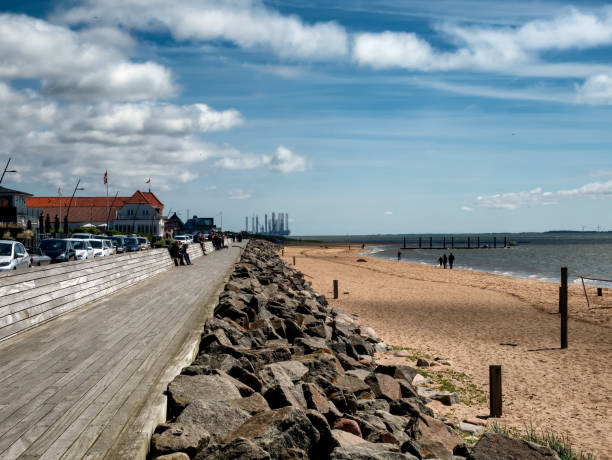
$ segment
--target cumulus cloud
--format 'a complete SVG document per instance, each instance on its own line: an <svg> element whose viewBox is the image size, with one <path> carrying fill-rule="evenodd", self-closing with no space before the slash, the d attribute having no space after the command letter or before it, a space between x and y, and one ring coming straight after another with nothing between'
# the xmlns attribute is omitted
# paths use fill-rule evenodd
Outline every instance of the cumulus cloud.
<svg viewBox="0 0 612 460"><path fill-rule="evenodd" d="M296 16L282 14L265 6L261 0L183 0L179 2L169 2L165 0L148 0L145 5L141 0L107 0L103 2L95 0L82 0L75 6L57 14L56 19L72 25L97 23L101 22L138 30L168 31L177 41L202 41L225 40L244 48L268 48L284 58L326 59L346 55L348 48L347 34L344 28L333 22L306 23Z"/></svg>
<svg viewBox="0 0 612 460"><path fill-rule="evenodd" d="M264 155L260 156L250 155L246 155L228 156L217 161L216 165L224 169L237 170L247 170L265 167L272 172L283 174L297 172L302 172L306 170L306 159L303 157L280 145L272 155Z"/></svg>
<svg viewBox="0 0 612 460"><path fill-rule="evenodd" d="M605 74L597 74L587 79L582 85L578 85L576 89L576 101L591 104L612 104L612 73L607 73Z"/></svg>
<svg viewBox="0 0 612 460"><path fill-rule="evenodd" d="M383 213L384 215L388 215L389 216L393 214L392 211L384 211Z"/></svg>
<svg viewBox="0 0 612 460"><path fill-rule="evenodd" d="M217 186L215 185L211 185L206 187L205 186L205 191L213 191L217 189Z"/></svg>
<svg viewBox="0 0 612 460"><path fill-rule="evenodd" d="M219 111L202 104L183 106L149 101L136 103L58 104L48 97L30 90L17 91L0 81L0 151L9 152L20 173L10 179L21 180L23 175L30 180L53 186L72 182L79 175L85 183L90 182L90 192L102 188L100 171L108 170L112 186L131 188L145 176L154 178L156 187L169 188L176 184L191 181L203 174L206 160L239 155L235 150L206 143L199 138L198 133L232 128L243 121L240 114L233 110Z"/></svg>
<svg viewBox="0 0 612 460"><path fill-rule="evenodd" d="M228 197L229 199L238 200L243 200L248 199L252 196L250 192L246 192L240 188L236 188L229 191Z"/></svg>
<svg viewBox="0 0 612 460"><path fill-rule="evenodd" d="M604 182L593 182L577 188L564 190L550 191L545 191L539 187L530 191L515 192L478 196L476 199L475 205L480 207L511 210L526 207L542 206L556 204L561 200L566 199L603 199L612 197L612 180Z"/></svg>
<svg viewBox="0 0 612 460"><path fill-rule="evenodd" d="M462 210L466 212L472 212L474 209L472 207L466 206L462 206L461 209Z"/></svg>
<svg viewBox="0 0 612 460"><path fill-rule="evenodd" d="M131 62L124 53L124 48L132 44L131 39L122 32L108 28L98 28L77 32L65 27L27 16L10 14L0 14L0 78L6 79L29 78L40 79L43 91L49 94L71 97L78 97L132 100L171 96L176 92L171 73L168 69L154 62Z"/></svg>
<svg viewBox="0 0 612 460"><path fill-rule="evenodd" d="M437 30L450 46L450 50L434 47L428 42L412 32L402 32L360 33L355 35L352 55L355 62L363 66L369 66L376 69L397 68L423 72L459 70L502 73L522 76L564 78L586 78L582 85L577 85L575 95L564 97L565 102L597 104L612 104L612 73L609 65L584 63L546 62L543 57L544 53L608 46L612 44L612 9L607 8L598 13L586 13L570 7L553 18L545 20L534 20L517 27L499 27L443 23L436 26Z"/></svg>

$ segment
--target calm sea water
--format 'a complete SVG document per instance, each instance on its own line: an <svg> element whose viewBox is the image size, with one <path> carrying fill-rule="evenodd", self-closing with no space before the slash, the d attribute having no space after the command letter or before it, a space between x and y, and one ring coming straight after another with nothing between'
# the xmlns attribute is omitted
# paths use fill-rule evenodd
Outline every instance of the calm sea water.
<svg viewBox="0 0 612 460"><path fill-rule="evenodd" d="M429 247L429 238L433 238L433 246L440 249L411 249L402 251L402 260L438 266L438 258L443 254L453 252L457 268L553 282L560 282L560 267L568 266L569 282L580 283L580 276L612 280L612 233L561 233L481 234L445 235L447 249L443 249L443 235L406 235L406 247L418 247L418 237L421 237L422 247ZM403 245L404 235L368 235L370 236L322 237L312 237L327 241L345 241L355 245L367 244L364 254L396 261L398 249ZM481 246L488 244L491 248L471 249L460 249L466 245L469 236L472 248L476 246L477 238L480 237ZM587 281L590 285L612 287L612 283L597 281ZM516 245L500 249L505 236ZM455 238L455 250L450 249L451 237ZM493 249L493 236L497 238L498 249Z"/></svg>

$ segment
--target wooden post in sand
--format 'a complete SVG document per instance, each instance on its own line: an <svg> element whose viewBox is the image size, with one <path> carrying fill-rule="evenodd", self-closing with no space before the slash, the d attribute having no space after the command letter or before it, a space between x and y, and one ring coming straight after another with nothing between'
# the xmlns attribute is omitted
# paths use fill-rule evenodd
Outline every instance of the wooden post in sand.
<svg viewBox="0 0 612 460"><path fill-rule="evenodd" d="M470 237L468 237L467 240L467 248L470 249Z"/></svg>
<svg viewBox="0 0 612 460"><path fill-rule="evenodd" d="M422 239L420 236L418 240L419 248L420 250L422 246Z"/></svg>
<svg viewBox="0 0 612 460"><path fill-rule="evenodd" d="M508 237L504 236L504 248L508 247L507 246L507 238Z"/></svg>
<svg viewBox="0 0 612 460"><path fill-rule="evenodd" d="M282 250L282 256L284 256L284 247Z"/></svg>
<svg viewBox="0 0 612 460"><path fill-rule="evenodd" d="M567 325L568 315L568 274L567 267L561 267L561 279L560 300L561 328L561 349L568 349L568 329Z"/></svg>
<svg viewBox="0 0 612 460"><path fill-rule="evenodd" d="M333 280L333 297L334 299L338 299L338 280Z"/></svg>
<svg viewBox="0 0 612 460"><path fill-rule="evenodd" d="M489 365L489 376L490 398L490 417L502 417L502 369L501 365Z"/></svg>
<svg viewBox="0 0 612 460"><path fill-rule="evenodd" d="M434 238L430 237L430 243L429 241L430 245L429 244L430 248L431 250L433 246L433 239Z"/></svg>
<svg viewBox="0 0 612 460"><path fill-rule="evenodd" d="M480 237L478 237L477 240L477 247L480 248Z"/></svg>
<svg viewBox="0 0 612 460"><path fill-rule="evenodd" d="M297 257L293 256L293 264L295 267L296 263L296 258Z"/></svg>
<svg viewBox="0 0 612 460"><path fill-rule="evenodd" d="M445 250L446 246L446 237L444 237L443 240L443 247Z"/></svg>
<svg viewBox="0 0 612 460"><path fill-rule="evenodd" d="M600 298L603 294L603 292L601 287L598 287L597 290L597 296L600 296Z"/></svg>
<svg viewBox="0 0 612 460"><path fill-rule="evenodd" d="M496 237L494 237L493 240L493 245L495 249L496 247L496 243L497 245L496 241Z"/></svg>
<svg viewBox="0 0 612 460"><path fill-rule="evenodd" d="M403 241L403 248L401 249L406 249L406 239L404 236Z"/></svg>
<svg viewBox="0 0 612 460"><path fill-rule="evenodd" d="M454 249L454 237L451 237L451 248Z"/></svg>

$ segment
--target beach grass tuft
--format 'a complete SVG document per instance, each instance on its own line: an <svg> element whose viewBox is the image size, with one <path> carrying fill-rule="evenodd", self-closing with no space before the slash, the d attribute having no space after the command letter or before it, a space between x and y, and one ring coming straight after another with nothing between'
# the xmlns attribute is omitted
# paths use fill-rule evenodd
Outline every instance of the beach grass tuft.
<svg viewBox="0 0 612 460"><path fill-rule="evenodd" d="M595 460L595 456L592 453L576 452L567 433L560 434L548 429L538 430L531 424L523 430L494 423L491 426L491 431L512 437L526 440L538 444L549 447L558 454L561 460Z"/></svg>

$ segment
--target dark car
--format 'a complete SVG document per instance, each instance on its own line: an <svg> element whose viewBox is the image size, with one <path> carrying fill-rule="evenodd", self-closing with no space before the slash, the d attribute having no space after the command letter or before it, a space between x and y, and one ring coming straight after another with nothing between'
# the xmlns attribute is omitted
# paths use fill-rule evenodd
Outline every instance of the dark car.
<svg viewBox="0 0 612 460"><path fill-rule="evenodd" d="M116 254L120 254L125 252L125 240L126 238L122 236L114 236L112 239L113 244L116 248Z"/></svg>
<svg viewBox="0 0 612 460"><path fill-rule="evenodd" d="M128 252L133 252L140 251L141 249L141 245L137 238L135 237L128 237L124 239L124 243L125 251Z"/></svg>
<svg viewBox="0 0 612 460"><path fill-rule="evenodd" d="M43 249L38 248L30 254L30 258L31 266L40 266L47 265L51 263L51 258L45 254L42 250Z"/></svg>
<svg viewBox="0 0 612 460"><path fill-rule="evenodd" d="M41 241L40 248L44 254L51 258L51 263L63 262L76 260L76 253L71 242L63 239L47 239Z"/></svg>

